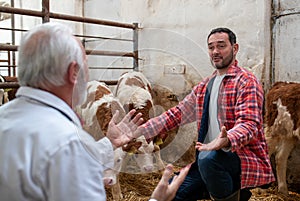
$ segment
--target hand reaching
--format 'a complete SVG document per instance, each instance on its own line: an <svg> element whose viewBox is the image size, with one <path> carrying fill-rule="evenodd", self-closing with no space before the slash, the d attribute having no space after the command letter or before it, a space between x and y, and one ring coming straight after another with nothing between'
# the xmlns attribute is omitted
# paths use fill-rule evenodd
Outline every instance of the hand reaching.
<svg viewBox="0 0 300 201"><path fill-rule="evenodd" d="M138 113L134 118L131 117L135 114L136 110L132 109L117 125L116 123L119 115L119 111L116 111L108 125L108 130L106 135L110 140L114 147L119 147L127 143L134 138L133 132L138 128L139 124L140 126L143 122L143 119L141 118L142 114Z"/></svg>
<svg viewBox="0 0 300 201"><path fill-rule="evenodd" d="M207 144L202 144L204 143L197 142L195 148L200 151L204 151L219 150L219 149L228 147L230 144L230 142L228 138L227 137L227 131L225 126L222 126L221 131L218 137L214 139L214 140Z"/></svg>
<svg viewBox="0 0 300 201"><path fill-rule="evenodd" d="M169 184L169 180L171 177L173 173L173 166L170 164L168 164L165 169L161 179L157 186L153 192L151 196L151 198L155 199L158 201L170 201L174 198L179 187L181 185L185 178L191 166L191 164L188 165L182 169L181 170L179 175L175 175L173 178L172 182Z"/></svg>

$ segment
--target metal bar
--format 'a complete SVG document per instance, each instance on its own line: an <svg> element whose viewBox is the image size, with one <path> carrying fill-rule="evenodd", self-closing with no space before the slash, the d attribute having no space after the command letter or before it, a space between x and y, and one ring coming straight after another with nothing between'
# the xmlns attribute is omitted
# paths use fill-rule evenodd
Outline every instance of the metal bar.
<svg viewBox="0 0 300 201"><path fill-rule="evenodd" d="M63 14L53 13L49 12L49 16L50 18L67 20L79 22L89 23L101 25L111 26L124 28L135 29L135 26L132 24L122 23L113 21L101 20L92 18L88 18ZM11 13L25 15L40 17L44 17L45 14L39 11L25 9L15 8L10 7L0 6L0 12L9 13Z"/></svg>
<svg viewBox="0 0 300 201"><path fill-rule="evenodd" d="M113 38L105 37L94 36L84 35L80 35L76 34L73 36L87 38L92 38L106 40L115 40L120 41L133 42L133 40L131 39ZM87 40L84 42L92 42L97 41L99 40Z"/></svg>
<svg viewBox="0 0 300 201"><path fill-rule="evenodd" d="M134 53L130 52L124 52L108 51L92 50L86 50L86 54L91 55L98 55L109 56L113 56L130 57L134 57ZM0 50L15 51L17 51L18 50L18 46L14 45L10 45L0 44Z"/></svg>
<svg viewBox="0 0 300 201"><path fill-rule="evenodd" d="M130 57L134 58L133 64L134 66L133 70L138 70L138 23L131 24L123 23L112 21L101 20L92 18L88 18L68 15L56 13L51 13L49 6L50 5L49 0L42 0L42 11L30 10L26 9L14 8L14 6L8 7L0 6L0 12L7 13L16 14L25 15L35 17L42 17L43 23L50 21L50 18L79 22L96 24L116 27L133 29L134 33L133 34L133 40L127 39L113 38L92 36L76 35L77 37L94 38L106 40L113 40L126 41L133 42L133 52L120 52L112 51L90 50L86 50L86 53L89 55L117 56L124 57ZM0 50L12 51L14 56L16 51L18 51L18 46L15 45L14 41L12 45L8 45L0 44ZM6 30L11 30L14 35L14 31L28 31L21 29L15 29L14 25L12 25L12 28L0 28ZM16 73L15 64L14 62L13 65L8 65L8 68L13 67L13 77ZM122 68L116 67L118 68L108 67L110 68L105 67L105 69L133 69L131 68ZM11 71L10 69L9 69L9 76ZM15 60L13 56L13 63Z"/></svg>
<svg viewBox="0 0 300 201"><path fill-rule="evenodd" d="M10 28L0 27L1 30L12 31L27 31L29 30L21 29L16 29Z"/></svg>
<svg viewBox="0 0 300 201"><path fill-rule="evenodd" d="M11 58L10 60L11 55L10 52L12 51L7 51L8 55L8 61L9 59L8 64L8 76L12 76L11 73L11 69L13 69L13 76L16 76L15 67L12 67L15 66L15 62L14 61L12 66L11 64ZM14 56L13 59L15 59Z"/></svg>
<svg viewBox="0 0 300 201"><path fill-rule="evenodd" d="M120 70L135 70L131 67L126 67L128 68L124 67L104 67L106 66L101 67L97 67L93 66L95 67L87 67L90 69L105 69ZM17 65L0 65L0 68L13 67L17 67Z"/></svg>
<svg viewBox="0 0 300 201"><path fill-rule="evenodd" d="M42 14L43 12L42 22L45 23L50 21L49 12L50 14L50 7L49 0L42 0Z"/></svg>
<svg viewBox="0 0 300 201"><path fill-rule="evenodd" d="M99 36L83 35L78 34L74 34L74 36L78 37L87 38L93 38L98 39L109 40L124 41L133 42L133 39L129 39L115 38L103 37ZM0 27L0 30L14 31L18 31L25 32L29 30L21 29L16 29ZM91 42L91 40L86 40L86 42ZM93 40L96 41L98 40Z"/></svg>
<svg viewBox="0 0 300 201"><path fill-rule="evenodd" d="M18 47L19 46L13 45L0 44L0 50L9 51L17 51Z"/></svg>
<svg viewBox="0 0 300 201"><path fill-rule="evenodd" d="M0 82L0 88L16 88L20 87L19 83L17 82Z"/></svg>
<svg viewBox="0 0 300 201"><path fill-rule="evenodd" d="M24 9L10 7L0 6L0 12L8 13L17 14L32 16L39 17L43 17L43 13L39 11Z"/></svg>
<svg viewBox="0 0 300 201"><path fill-rule="evenodd" d="M98 66L100 67L91 66L93 67L89 66L89 69L95 69L95 70L99 69L103 69L116 70L133 70L133 68L131 67L125 68L127 67L107 67L103 66L103 67Z"/></svg>
<svg viewBox="0 0 300 201"><path fill-rule="evenodd" d="M11 15L11 26L14 30L15 26L15 17L12 13ZM15 42L15 32L11 32L12 42L11 44L13 45L17 44ZM15 65L16 63L16 57L15 52L12 52L12 64ZM11 56L10 51L8 51L9 65L11 64L11 58L10 58ZM11 67L8 67L8 75L11 76ZM16 70L13 66L12 70L13 68L13 76L17 75L16 74ZM14 7L14 0L11 0L11 7Z"/></svg>
<svg viewBox="0 0 300 201"><path fill-rule="evenodd" d="M132 29L136 28L131 24L122 23L111 21L101 20L97 19L81 17L77 16L73 16L64 14L50 13L50 17L56 19L61 19L73 21L87 23L99 24L109 26L119 27Z"/></svg>
<svg viewBox="0 0 300 201"><path fill-rule="evenodd" d="M109 51L93 50L86 50L86 54L89 55L97 55L112 56L130 57L134 57L134 53L130 52L121 52Z"/></svg>
<svg viewBox="0 0 300 201"><path fill-rule="evenodd" d="M26 30L22 29L8 28L0 27L0 30L4 30L13 31L20 31L25 32L29 30Z"/></svg>
<svg viewBox="0 0 300 201"><path fill-rule="evenodd" d="M138 58L138 23L134 23L132 24L136 27L135 28L133 32L133 53L134 51L133 67L135 71L138 71L139 64L138 61L139 63Z"/></svg>

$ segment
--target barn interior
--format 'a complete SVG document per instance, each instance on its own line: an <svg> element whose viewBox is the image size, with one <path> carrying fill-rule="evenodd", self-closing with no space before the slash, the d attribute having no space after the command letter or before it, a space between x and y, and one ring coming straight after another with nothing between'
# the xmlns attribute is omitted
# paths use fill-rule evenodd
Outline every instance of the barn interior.
<svg viewBox="0 0 300 201"><path fill-rule="evenodd" d="M300 28L300 1L270 0L266 1L254 0L163 0L66 0L62 1L46 0L0 0L0 74L8 79L0 84L0 87L8 91L11 95L8 99L14 99L13 95L19 86L17 80L18 64L18 47L20 39L26 31L38 24L49 22L58 22L71 26L75 36L80 39L88 56L88 62L90 79L105 82L113 91L119 77L125 72L134 71L142 72L151 83L153 87L163 87L169 89L179 101L199 82L213 72L207 53L206 39L210 30L216 27L223 26L229 27L237 34L240 47L237 57L239 64L252 72L258 77L267 93L274 83L281 81L288 82L300 82L300 57L299 50L300 42L299 38ZM265 189L256 188L252 190L253 195L250 200L300 200L300 184L300 144L299 141L288 158L287 175L289 190L289 196L277 194L276 183ZM151 193L161 177L161 171L146 174L120 173L120 181L125 200L148 200ZM189 149L182 149L182 143L185 138L174 138L174 146L181 146L182 151L177 158L172 157L169 150L165 148L163 158L166 162L172 162L179 169L191 161ZM179 132L185 133L190 140L184 147L193 148L195 136L191 130L196 129L194 125L189 124L187 128L181 128ZM112 200L111 190L106 188L108 200ZM272 161L275 169L274 155Z"/></svg>

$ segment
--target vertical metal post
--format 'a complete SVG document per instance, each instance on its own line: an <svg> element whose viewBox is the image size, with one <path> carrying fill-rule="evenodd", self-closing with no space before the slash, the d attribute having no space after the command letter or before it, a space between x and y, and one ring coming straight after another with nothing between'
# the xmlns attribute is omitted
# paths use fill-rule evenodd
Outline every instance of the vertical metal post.
<svg viewBox="0 0 300 201"><path fill-rule="evenodd" d="M50 21L50 15L49 17L50 10L49 12L50 8L49 10L50 6L49 5L49 0L42 0L42 11L43 15L42 22L45 23Z"/></svg>
<svg viewBox="0 0 300 201"><path fill-rule="evenodd" d="M134 55L133 60L133 67L134 71L138 71L139 69L139 63L138 59L139 61L138 55L139 57L138 52L138 23L133 23L134 27L133 32L133 51Z"/></svg>
<svg viewBox="0 0 300 201"><path fill-rule="evenodd" d="M15 52L13 51L11 56L10 51L8 51L8 58L9 56L8 60L9 60L8 64L9 66L13 65L12 69L13 69L12 75L15 76L16 76L16 69L15 65L16 63ZM11 17L11 25L12 29L15 29L15 16L12 12ZM12 42L12 45L15 45L15 31L12 31L11 34L12 40L11 38ZM8 70L8 76L11 76L11 67L9 67ZM14 0L11 0L11 7L14 7ZM10 55L11 57L12 55L12 63L11 60Z"/></svg>
<svg viewBox="0 0 300 201"><path fill-rule="evenodd" d="M271 52L270 56L271 56L270 62L269 77L269 83L271 87L275 82L275 65L276 47L276 35L277 37L276 29L279 28L277 24L276 23L277 19L276 18L278 10L279 2L276 0L272 0L271 3L271 20L270 24L271 38L270 50Z"/></svg>
<svg viewBox="0 0 300 201"><path fill-rule="evenodd" d="M11 56L10 51L7 51L8 55L8 76L11 76ZM13 72L14 72L13 76L17 76L14 74L16 73L15 70L15 66L13 66ZM15 55L14 53L13 55Z"/></svg>

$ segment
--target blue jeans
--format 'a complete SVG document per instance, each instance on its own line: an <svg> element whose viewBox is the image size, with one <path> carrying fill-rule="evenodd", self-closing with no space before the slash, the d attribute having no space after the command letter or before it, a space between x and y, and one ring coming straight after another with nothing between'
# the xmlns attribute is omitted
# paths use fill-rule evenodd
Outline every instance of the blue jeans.
<svg viewBox="0 0 300 201"><path fill-rule="evenodd" d="M209 194L216 198L223 198L227 197L239 189L240 189L240 173L241 169L240 160L236 153L229 152L225 152L221 150L215 151L204 151L200 152L197 158L197 163L195 162L192 166L187 176L182 184L179 188L173 201L195 201L201 199L209 198Z"/></svg>

